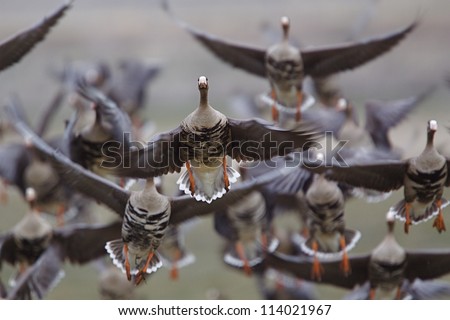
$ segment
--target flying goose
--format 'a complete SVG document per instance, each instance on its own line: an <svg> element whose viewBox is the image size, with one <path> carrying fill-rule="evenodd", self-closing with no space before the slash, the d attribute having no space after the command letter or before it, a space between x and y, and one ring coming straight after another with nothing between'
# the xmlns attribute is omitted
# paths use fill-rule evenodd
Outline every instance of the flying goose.
<svg viewBox="0 0 450 320"><path fill-rule="evenodd" d="M340 259L334 259L321 263L325 271L321 280L314 280L348 289L354 289L357 285L361 286L369 282L370 291L367 297L372 299L377 297L377 289L382 292L378 294L385 296L389 293L393 293L395 297L399 298L403 297L402 287L406 282L413 283L416 279L429 280L437 278L450 273L450 253L448 249L439 250L435 249L405 250L396 241L393 233L394 225L394 218L392 212L388 212L387 217L388 233L379 245L369 254L350 256L349 261L352 267L352 273L345 277L339 272ZM283 270L301 278L308 277L313 262L311 258L289 256L276 252L267 254L265 262L268 267Z"/></svg>
<svg viewBox="0 0 450 320"><path fill-rule="evenodd" d="M258 191L253 191L238 202L230 205L228 207L214 213L214 226L216 231L228 241L227 249L224 256L224 260L228 265L242 269L247 275L251 275L252 268L263 262L263 255L259 243L263 244L264 250L274 250L278 242L272 238L269 245L268 241L270 237L267 233L269 219L264 196Z"/></svg>
<svg viewBox="0 0 450 320"><path fill-rule="evenodd" d="M16 130L28 141L33 144L38 151L49 160L60 175L74 189L106 205L123 218L122 231L122 238L108 242L107 249L116 265L126 272L127 277L130 281L133 274L135 283L139 284L144 278L145 274L156 271L162 264L156 251L166 231L169 224L179 224L196 216L204 215L236 201L262 185L281 175L289 173L290 169L276 170L265 176L240 183L227 195L211 204L196 201L187 195L180 197L166 197L159 193L151 177L147 180L144 189L130 192L105 179L73 162L57 150L50 147L31 130L20 118L9 105L7 109ZM135 262L136 266L132 267L130 261Z"/></svg>
<svg viewBox="0 0 450 320"><path fill-rule="evenodd" d="M119 62L119 69L120 73L112 78L111 85L106 90L106 94L122 108L132 119L134 123L138 121L137 112L144 108L147 102L147 86L158 76L161 71L161 66L158 64L147 64L138 60L130 59L124 59Z"/></svg>
<svg viewBox="0 0 450 320"><path fill-rule="evenodd" d="M169 268L170 270L170 278L173 280L177 280L179 275L179 269L183 267L187 266L195 262L195 257L193 253L189 252L185 245L183 229L184 225L171 225L168 229L164 238L158 250L164 267Z"/></svg>
<svg viewBox="0 0 450 320"><path fill-rule="evenodd" d="M18 223L8 232L0 236L0 268L2 262L6 262L14 266L19 264L19 271L15 281L15 286L8 294L15 298L30 298L34 295L41 299L52 287L61 275L61 265L67 258L73 263L85 263L106 254L104 247L105 243L120 234L121 223L117 222L107 225L95 226L79 224L63 228L54 228L40 215L35 206L36 195L32 189L27 189L27 200L30 204L30 209ZM48 261L48 257L53 257ZM47 260L42 263L42 259Z"/></svg>
<svg viewBox="0 0 450 320"><path fill-rule="evenodd" d="M395 46L416 28L418 22L414 22L401 30L379 37L367 39L361 41L341 44L332 46L300 50L289 43L288 35L290 26L289 18L285 17L280 18L283 31L283 40L267 49L258 48L225 40L194 28L177 18L171 12L168 4L165 0L162 7L175 19L179 26L187 31L197 40L219 58L235 67L242 69L257 76L269 78L273 100L286 106L296 108L296 119L301 120L300 108L302 103L302 84L305 76L318 77L325 77L343 71L353 69L366 63L385 53ZM274 103L273 110L274 122L277 117L277 109Z"/></svg>
<svg viewBox="0 0 450 320"><path fill-rule="evenodd" d="M404 187L404 199L389 209L394 212L398 219L405 221L404 229L407 234L411 224L416 224L427 220L437 215L433 225L439 232L445 231L442 209L449 203L442 197L444 188L450 185L450 175L448 175L448 160L437 151L434 145L434 136L438 128L437 120L429 120L427 126L427 140L425 148L420 155L404 161L400 160L347 162L346 164L326 164L308 169L318 173L322 173L329 179L339 181L354 186L387 192Z"/></svg>
<svg viewBox="0 0 450 320"><path fill-rule="evenodd" d="M285 154L295 149L307 149L319 135L312 131L312 126L302 123L296 131L290 131L272 126L271 124L258 119L242 120L231 119L213 108L208 101L208 92L209 86L208 79L204 76L200 76L198 80L198 87L200 94L200 101L198 107L182 121L178 127L168 132L162 133L151 140L145 148L130 151L124 155L123 164L112 164L104 163L105 167L112 169L115 174L135 178L144 178L161 175L170 172L179 172L184 163L187 169L178 180L179 188L199 201L211 202L229 191L231 184L237 181L239 173L227 164L227 155L238 161L245 160L260 160L269 159L274 156Z"/></svg>
<svg viewBox="0 0 450 320"><path fill-rule="evenodd" d="M59 7L47 17L35 25L7 38L0 43L0 72L16 63L17 63L39 43L44 40L46 36L49 32L65 14L65 13L71 6L72 1L69 1Z"/></svg>
<svg viewBox="0 0 450 320"><path fill-rule="evenodd" d="M114 102L99 90L81 78L77 82L77 92L92 103L92 109L81 102L69 122L66 128L65 135L70 157L75 162L90 170L103 175L114 173L110 171L106 172L102 169L104 161L111 161L115 164L117 160L117 154L125 152L129 148L131 141L131 122L129 116Z"/></svg>
<svg viewBox="0 0 450 320"><path fill-rule="evenodd" d="M310 110L305 118L316 123L325 131L331 130L337 139L347 141L346 148L366 147L373 147L389 151L392 151L392 145L388 136L389 130L396 126L403 120L435 90L432 86L419 94L405 98L398 99L387 101L372 99L366 101L364 105L365 109L365 121L364 125L360 124L353 105L348 99L340 98L334 112L329 109L323 110L315 116L316 110Z"/></svg>
<svg viewBox="0 0 450 320"><path fill-rule="evenodd" d="M327 180L323 175L315 175L311 184L305 192L298 193L299 201L305 201L308 208L307 213L307 225L309 232L309 237L300 245L303 252L314 257L311 273L313 279L320 279L322 275L323 270L320 264L320 260L329 258L335 256L342 256L342 262L340 268L345 276L351 272L351 267L349 263L347 252L353 248L360 238L360 232L356 230L347 229L345 225L344 216L345 198L343 192L336 182Z"/></svg>

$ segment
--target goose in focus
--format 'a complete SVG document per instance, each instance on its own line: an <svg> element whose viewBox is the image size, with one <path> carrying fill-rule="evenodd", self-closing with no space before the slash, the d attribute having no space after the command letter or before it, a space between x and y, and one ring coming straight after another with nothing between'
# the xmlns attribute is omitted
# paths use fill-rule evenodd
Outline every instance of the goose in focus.
<svg viewBox="0 0 450 320"><path fill-rule="evenodd" d="M209 203L221 197L230 190L231 184L237 181L239 173L227 164L227 155L238 161L245 160L260 160L269 159L274 156L286 154L296 149L308 149L321 134L313 131L312 125L303 122L294 132L279 128L259 119L241 120L231 119L213 108L208 101L208 92L209 86L208 79L204 76L200 76L198 80L198 89L200 93L200 101L196 110L186 117L177 128L159 135L152 139L145 148L133 150L125 154L122 165L104 163L106 168L111 168L116 175L134 178L144 178L161 175L170 172L179 172L185 163L187 169L178 179L179 189L192 196L199 201L205 201Z"/></svg>
<svg viewBox="0 0 450 320"><path fill-rule="evenodd" d="M33 26L22 31L0 42L0 71L1 71L17 63L39 43L44 40L46 36L64 15L65 13L71 6L72 0L59 7L48 16L38 23Z"/></svg>
<svg viewBox="0 0 450 320"><path fill-rule="evenodd" d="M175 19L178 24L215 55L224 61L234 66L257 76L269 78L273 100L287 107L296 108L296 117L299 122L301 118L300 110L303 98L303 80L305 76L318 77L325 77L340 72L358 67L374 59L387 52L394 47L416 28L418 22L414 22L405 28L389 34L356 42L346 43L332 46L301 50L290 44L288 39L290 24L289 17L281 17L283 36L282 41L270 47L266 50L225 40L194 28L174 16L169 7L168 1L163 1L163 8ZM278 114L276 104L273 104L273 120L276 121Z"/></svg>
<svg viewBox="0 0 450 320"><path fill-rule="evenodd" d="M410 225L426 221L437 215L432 226L440 233L445 230L445 225L442 210L449 202L443 198L444 188L450 186L450 176L448 172L449 160L440 154L434 146L434 137L438 127L437 120L429 120L427 126L427 140L425 148L419 156L404 160L392 160L348 162L344 165L340 164L326 164L319 166L306 168L314 172L323 174L329 179L345 183L352 186L366 188L386 192L404 187L404 198L390 209L398 219L404 221L404 229L407 234Z"/></svg>
<svg viewBox="0 0 450 320"><path fill-rule="evenodd" d="M73 189L106 205L123 218L121 238L107 243L106 247L115 264L125 272L129 281L133 276L136 284L141 283L147 273L155 272L162 264L156 251L160 244L169 225L179 224L196 216L201 216L237 201L252 191L271 181L276 177L288 174L290 168L275 170L266 176L240 183L225 196L211 204L196 201L187 195L179 197L168 197L159 193L152 177L147 178L144 189L130 192L103 178L73 162L57 150L53 149L32 131L14 110L11 106L7 106L7 112L16 130L28 141L45 157L51 162L55 169L60 175ZM130 262L135 262L133 267Z"/></svg>

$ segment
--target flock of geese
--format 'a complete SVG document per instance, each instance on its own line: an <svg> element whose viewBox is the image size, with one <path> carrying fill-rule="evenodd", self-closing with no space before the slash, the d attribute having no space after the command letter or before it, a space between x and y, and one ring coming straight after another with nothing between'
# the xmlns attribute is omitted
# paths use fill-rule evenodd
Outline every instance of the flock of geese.
<svg viewBox="0 0 450 320"><path fill-rule="evenodd" d="M171 130L149 137L148 125L139 116L146 104L146 86L159 73L159 67L146 65L136 60L125 60L120 67L120 74L112 73L108 65L101 63L85 68L70 65L54 75L61 87L35 129L28 123L26 111L17 96L8 98L1 121L2 136L18 133L22 139L0 144L0 201L8 201L7 186L17 188L30 207L19 223L0 237L0 266L6 262L18 270L7 285L0 281L0 297L10 299L44 298L62 278L64 263L82 264L93 263L102 275L102 297L117 299L131 298L133 288L146 282L146 277L163 266L169 268L172 279L178 278L178 269L196 261L183 242L182 226L200 216L213 214L215 231L228 242L223 257L226 264L256 279L265 299L314 299L313 282L328 284L351 290L346 299L394 298L399 299L432 299L450 294L450 284L433 280L450 272L450 250L405 250L396 240L393 232L396 219L402 221L406 234L413 225L432 220L430 225L440 233L446 230L443 211L449 202L443 196L444 189L450 185L449 159L440 154L433 142L439 124L434 119L422 125L428 139L422 153L405 161L400 151L393 148L387 133L433 92L432 87L415 96L388 102L367 101L365 126L359 124L352 104L332 81L333 74L357 68L395 49L420 25L418 20L396 31L371 38L323 47L304 49L294 46L289 37L290 19L281 17L282 39L269 48L259 48L226 40L195 28L178 18L165 0L162 7L178 25L220 60L242 70L267 79L269 92L239 105L249 117L234 120L214 108L208 96L210 85L207 77L200 74L197 81L199 96L197 107ZM362 255L352 255L348 252L357 245L362 231L346 228L345 205L349 199L360 196L369 202L388 201L390 191L403 188L404 198L386 213L387 235L372 251ZM0 43L0 71L13 66L42 41L72 6L70 2L62 5L42 21ZM73 112L60 135L52 139L45 138L48 124L61 104L69 104ZM99 205L107 206L118 217L111 223L91 223L88 213ZM178 174L178 195L170 196L164 193L165 175ZM305 77L312 79L314 90L307 90L303 85ZM55 227L44 213L56 215ZM330 151L328 146L333 140L340 148ZM282 223L287 216L299 224Z"/></svg>

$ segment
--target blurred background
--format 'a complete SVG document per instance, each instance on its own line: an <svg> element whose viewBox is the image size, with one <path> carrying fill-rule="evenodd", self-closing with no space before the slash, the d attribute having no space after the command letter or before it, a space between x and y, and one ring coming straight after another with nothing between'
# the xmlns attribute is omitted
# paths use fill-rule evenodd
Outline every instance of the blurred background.
<svg viewBox="0 0 450 320"><path fill-rule="evenodd" d="M362 110L366 100L374 98L384 100L404 98L416 94L432 84L438 85L435 93L389 134L393 144L403 150L406 157L417 155L425 145L426 120L434 118L438 120L441 128L437 135L437 145L448 146L450 137L446 127L450 125L448 107L450 93L443 78L450 73L450 21L448 17L450 2L446 0L417 1L413 0L318 0L249 0L243 1L173 0L169 2L176 15L197 28L237 42L264 47L274 43L261 29L265 26L272 26L276 32L275 37L282 38L278 19L287 14L291 20L291 37L301 42L304 47L326 45L343 42L370 6L374 13L357 38L380 35L400 29L419 17L420 26L392 51L356 70L338 75L337 80L346 97L353 101L356 108ZM231 67L217 59L177 26L171 18L161 10L159 1L139 0L76 0L71 8L44 41L19 63L0 74L0 99L2 103L12 93L18 94L32 122L45 107L58 89L58 85L50 75L50 70L59 69L68 61L105 61L114 66L122 58L134 58L162 64L162 72L149 88L149 97L143 117L156 122L158 131L167 130L176 125L198 105L197 77L205 74L210 81L210 104L230 116L235 115L228 107L232 95L239 92L253 94L269 91L268 82ZM180 270L179 281L170 281L168 269L161 269L137 290L139 298L162 299L204 299L212 292L219 292L222 297L233 299L260 299L255 280L225 266L222 260L222 241L213 229L211 218L202 218L187 234L186 245L197 257L196 263ZM347 227L362 231L362 238L352 253L364 253L374 248L384 236L386 229L384 219L387 209L401 197L402 192L398 191L387 200L378 204L367 204L363 201L352 200L347 203ZM0 38L5 38L35 23L59 5L62 1L52 0L30 1L16 0L12 1L0 1ZM80 267L66 264L66 276L47 299L98 299L98 273L91 265ZM428 248L449 247L450 233L437 234L429 222L412 228L408 237L404 235L401 226L397 227L398 240L405 248ZM27 209L19 194L11 188L9 205L0 206L0 233L6 232L19 220ZM320 298L339 299L346 291L320 284L317 288ZM63 106L52 125L51 132L61 132L71 112L70 108ZM177 177L169 177L167 181L171 190ZM107 209L96 207L99 215L104 215ZM4 268L2 279L12 269ZM450 225L447 213L444 220Z"/></svg>

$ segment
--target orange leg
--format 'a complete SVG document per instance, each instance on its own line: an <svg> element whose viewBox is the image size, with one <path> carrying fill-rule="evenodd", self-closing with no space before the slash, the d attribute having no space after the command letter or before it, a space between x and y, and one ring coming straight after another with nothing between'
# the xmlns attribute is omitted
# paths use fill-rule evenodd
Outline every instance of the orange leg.
<svg viewBox="0 0 450 320"><path fill-rule="evenodd" d="M346 244L345 237L342 235L341 234L340 240L340 244L341 248L343 251L343 255L341 265L341 269L343 272L345 276L348 276L350 274L351 270L351 269L348 256L346 250Z"/></svg>
<svg viewBox="0 0 450 320"><path fill-rule="evenodd" d="M304 225L301 230L300 232L301 236L302 236L306 239L308 239L310 235L310 233L308 227L305 225Z"/></svg>
<svg viewBox="0 0 450 320"><path fill-rule="evenodd" d="M295 119L296 117L296 122L300 122L301 118L301 108L303 101L303 93L299 90L297 90L297 101L296 110L296 114Z"/></svg>
<svg viewBox="0 0 450 320"><path fill-rule="evenodd" d="M65 205L63 204L59 204L56 210L56 220L57 226L61 227L64 226L64 214L66 210L65 209Z"/></svg>
<svg viewBox="0 0 450 320"><path fill-rule="evenodd" d="M194 195L195 193L195 182L191 168L189 161L187 161L186 164L186 168L188 172L189 176L190 187L191 195Z"/></svg>
<svg viewBox="0 0 450 320"><path fill-rule="evenodd" d="M446 231L446 229L443 217L442 208L442 200L440 199L436 201L436 205L438 206L439 211L438 215L434 221L433 225L437 230L440 234L442 231Z"/></svg>
<svg viewBox="0 0 450 320"><path fill-rule="evenodd" d="M276 276L275 285L276 290L279 291L284 290L285 285L284 287L283 275L280 273L279 272Z"/></svg>
<svg viewBox="0 0 450 320"><path fill-rule="evenodd" d="M128 281L131 281L131 270L128 253L128 246L125 242L123 249L125 258L125 268Z"/></svg>
<svg viewBox="0 0 450 320"><path fill-rule="evenodd" d="M174 263L173 261L172 267L170 273L170 278L173 280L177 280L178 278L178 261L180 260L181 256L181 251L177 248L174 255Z"/></svg>
<svg viewBox="0 0 450 320"><path fill-rule="evenodd" d="M230 184L227 172L227 168L226 155L223 158L223 174L225 189L228 193Z"/></svg>
<svg viewBox="0 0 450 320"><path fill-rule="evenodd" d="M276 107L277 99L275 89L272 89L271 93L271 97L273 101L272 110L272 117L273 121L278 122L279 118L279 116L278 111Z"/></svg>
<svg viewBox="0 0 450 320"><path fill-rule="evenodd" d="M154 253L152 250L148 255L144 266L140 269L138 274L137 274L135 283L136 285L140 284L142 280L143 280L150 263L153 257Z"/></svg>
<svg viewBox="0 0 450 320"><path fill-rule="evenodd" d="M324 270L320 263L318 257L317 259L318 244L316 240L313 240L312 244L312 248L314 252L313 265L311 275L312 280L316 280L321 281L321 275L323 274Z"/></svg>
<svg viewBox="0 0 450 320"><path fill-rule="evenodd" d="M369 292L369 296L368 299L370 300L374 300L375 298L375 294L376 290L375 288L371 288Z"/></svg>
<svg viewBox="0 0 450 320"><path fill-rule="evenodd" d="M243 245L241 241L237 241L235 245L235 248L237 252L239 257L243 262L244 263L243 268L247 276L251 276L252 272L251 268L250 267L249 262L245 254L245 251Z"/></svg>
<svg viewBox="0 0 450 320"><path fill-rule="evenodd" d="M407 202L405 204L405 218L404 231L407 235L409 232L409 226L411 225L410 212L411 208L411 204Z"/></svg>
<svg viewBox="0 0 450 320"><path fill-rule="evenodd" d="M400 300L402 297L402 293L401 286L400 284L397 288L396 294L395 297L396 300Z"/></svg>

